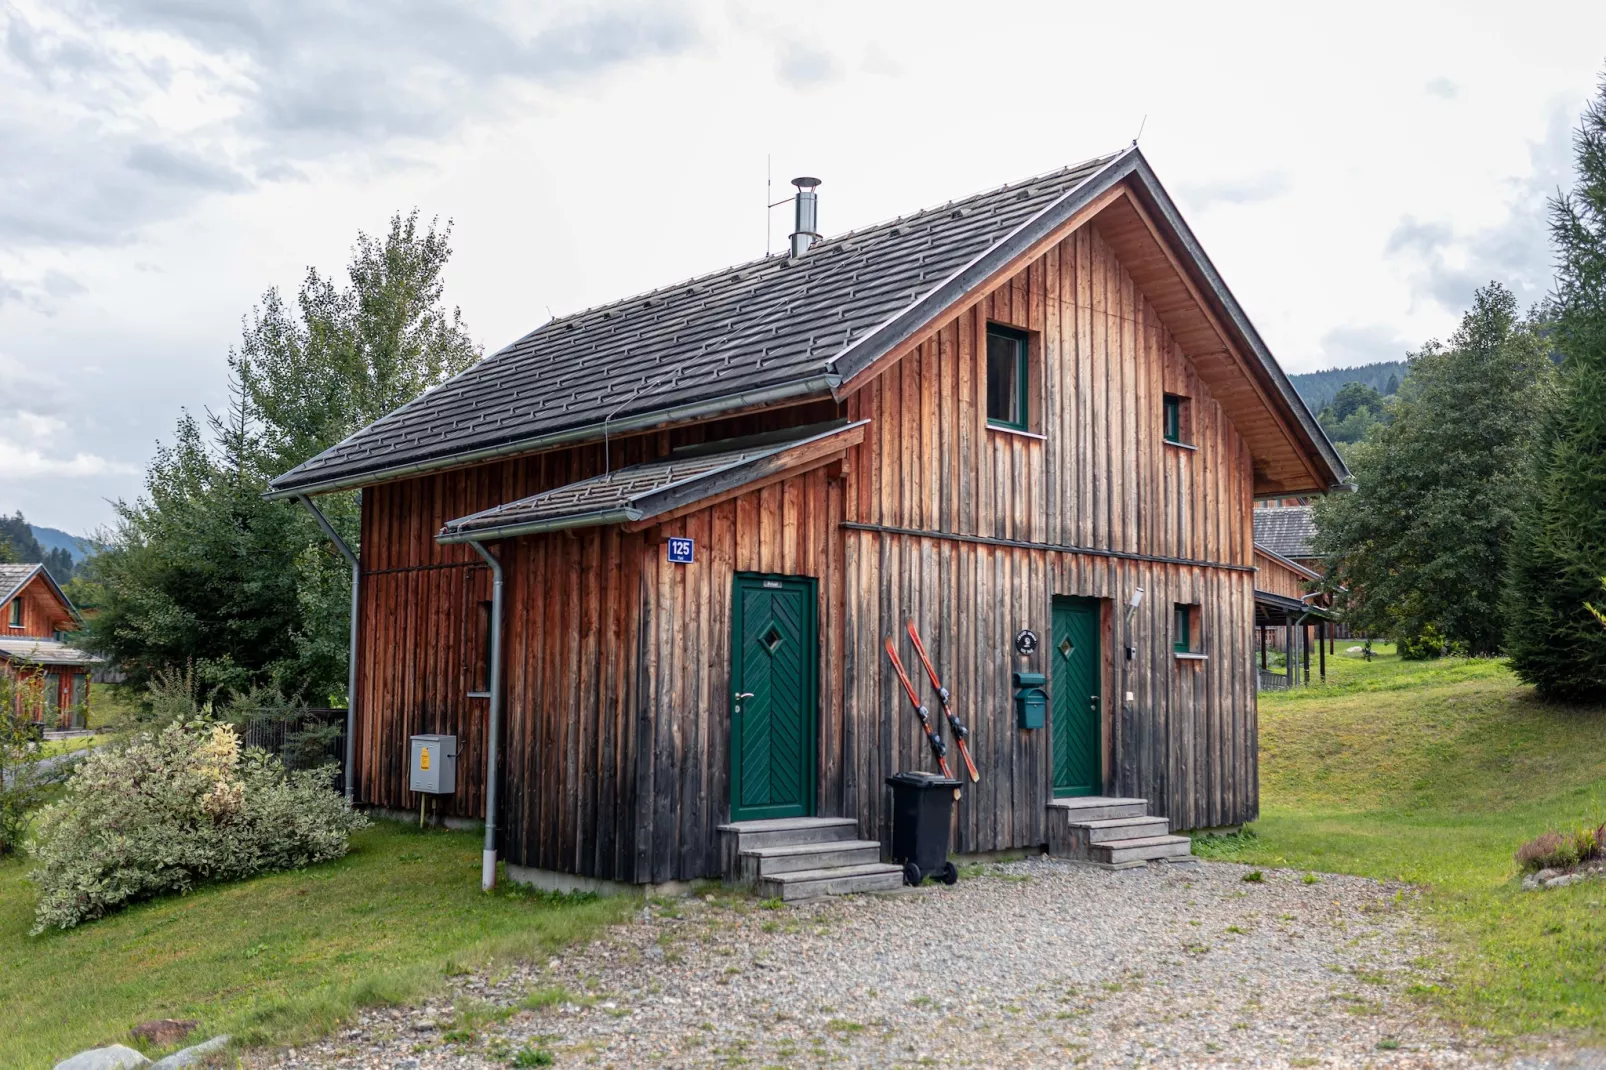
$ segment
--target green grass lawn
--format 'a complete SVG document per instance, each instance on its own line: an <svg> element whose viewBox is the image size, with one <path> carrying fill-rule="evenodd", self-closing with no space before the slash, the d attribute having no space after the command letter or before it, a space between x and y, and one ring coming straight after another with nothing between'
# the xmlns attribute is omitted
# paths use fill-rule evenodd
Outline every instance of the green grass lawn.
<svg viewBox="0 0 1606 1070"><path fill-rule="evenodd" d="M360 1005L415 997L441 983L448 973L493 960L542 955L625 915L631 898L557 897L508 886L489 896L479 891L481 837L471 833L416 829L404 824L381 822L355 836L347 858L310 869L201 889L187 896L153 901L72 930L30 937L33 897L23 860L0 862L0 1002L6 1026L0 1029L0 1067L45 1067L81 1049L110 1042L131 1043L127 1030L140 1021L163 1017L198 1018L207 1034L226 1031L252 1042L291 1041L324 1031Z"/></svg>
<svg viewBox="0 0 1606 1070"><path fill-rule="evenodd" d="M1198 843L1201 856L1407 881L1424 886L1423 910L1448 941L1447 984L1433 995L1441 1008L1462 1021L1506 1034L1561 1029L1601 1036L1606 1027L1606 883L1588 882L1544 892L1521 892L1513 852L1523 842L1551 827L1569 830L1606 821L1606 709L1573 709L1542 704L1499 661L1458 659L1411 663L1398 661L1390 649L1369 664L1345 653L1329 660L1329 687L1260 696L1262 816L1247 836Z"/></svg>
<svg viewBox="0 0 1606 1070"><path fill-rule="evenodd" d="M90 749L101 745L113 737L107 733L98 733L91 736L74 737L63 739L47 740L42 743L39 752L42 757L52 757Z"/></svg>
<svg viewBox="0 0 1606 1070"><path fill-rule="evenodd" d="M87 726L93 728L115 725L131 719L138 709L138 702L126 688L118 685L91 682Z"/></svg>

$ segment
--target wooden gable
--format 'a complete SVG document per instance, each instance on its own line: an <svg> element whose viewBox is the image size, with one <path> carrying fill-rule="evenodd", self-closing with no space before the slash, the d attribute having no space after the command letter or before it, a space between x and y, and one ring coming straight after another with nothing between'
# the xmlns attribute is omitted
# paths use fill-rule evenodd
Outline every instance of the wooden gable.
<svg viewBox="0 0 1606 1070"><path fill-rule="evenodd" d="M0 609L0 637L15 638L51 638L57 631L70 630L77 626L76 613L59 588L43 569L39 568L33 574ZM21 627L11 627L11 604L14 600L21 603Z"/></svg>

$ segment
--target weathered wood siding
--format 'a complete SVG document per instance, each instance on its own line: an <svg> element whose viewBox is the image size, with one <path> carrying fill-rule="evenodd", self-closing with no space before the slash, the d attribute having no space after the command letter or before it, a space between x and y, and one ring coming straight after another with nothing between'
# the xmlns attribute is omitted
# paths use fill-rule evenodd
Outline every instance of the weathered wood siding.
<svg viewBox="0 0 1606 1070"><path fill-rule="evenodd" d="M845 720L853 733L836 798L870 827L885 833L883 774L930 761L879 646L914 616L973 730L984 780L959 805L959 850L988 850L1042 844L1050 785L1048 733L1014 729L1010 671L1021 668L1051 671L1046 648L1028 662L1014 656L1011 639L1022 627L1049 636L1051 595L1106 598L1104 728L1106 789L1145 796L1179 828L1229 824L1255 817L1258 803L1252 663L1252 464L1247 448L1093 225L1080 230L939 330L914 352L849 398L848 415L873 422L852 466L853 477L844 558L847 589ZM1034 337L1036 437L990 428L985 417L985 332L988 321L1024 328ZM1133 624L1137 655L1125 689L1135 693L1129 717L1116 718L1119 607L1140 584L1146 596ZM1197 603L1204 661L1177 660L1172 653L1172 606ZM1190 397L1191 450L1162 441L1162 395Z"/></svg>
<svg viewBox="0 0 1606 1070"><path fill-rule="evenodd" d="M825 736L840 731L839 637L825 622L841 618L832 598L841 540L832 536L841 517L842 483L818 468L673 520L654 533L625 533L613 528L525 537L512 541L512 592L509 603L506 841L510 862L604 878L655 882L716 874L719 866L717 825L730 819L730 613L732 584L738 571L818 577L821 721ZM696 539L696 561L689 565L668 564L662 539L672 534Z"/></svg>
<svg viewBox="0 0 1606 1070"><path fill-rule="evenodd" d="M484 738L489 699L469 697L482 642L479 605L491 598L490 571L468 546L438 544L434 537L447 520L604 472L604 447L594 445L461 469L370 487L364 491L360 548L362 569L358 672L357 797L364 802L388 808L412 808L418 801L407 789L407 738L420 732L452 733L459 738L458 793L441 801L440 813L451 816L481 816L484 808ZM674 446L833 418L839 406L814 404L776 410L766 414L614 440L608 448L608 464L615 467L663 456ZM506 625L513 628L519 608L509 595Z"/></svg>

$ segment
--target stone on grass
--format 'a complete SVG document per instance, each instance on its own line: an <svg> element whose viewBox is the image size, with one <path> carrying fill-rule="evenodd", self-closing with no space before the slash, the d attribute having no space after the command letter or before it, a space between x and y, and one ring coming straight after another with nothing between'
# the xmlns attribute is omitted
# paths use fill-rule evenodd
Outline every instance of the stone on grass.
<svg viewBox="0 0 1606 1070"><path fill-rule="evenodd" d="M1584 879L1585 874L1575 872L1549 878L1544 883L1547 888L1551 888L1562 887Z"/></svg>
<svg viewBox="0 0 1606 1070"><path fill-rule="evenodd" d="M133 1036L144 1041L153 1047L160 1048L168 1047L185 1039L197 1028L198 1022L191 1020L182 1020L165 1018L144 1022L135 1026L131 1031Z"/></svg>
<svg viewBox="0 0 1606 1070"><path fill-rule="evenodd" d="M123 1045L117 1044L80 1053L56 1064L54 1070L136 1070L150 1065L150 1060L138 1051Z"/></svg>
<svg viewBox="0 0 1606 1070"><path fill-rule="evenodd" d="M230 1042L230 1035L224 1034L176 1052L156 1062L150 1070L172 1070L199 1065L206 1056L223 1050Z"/></svg>

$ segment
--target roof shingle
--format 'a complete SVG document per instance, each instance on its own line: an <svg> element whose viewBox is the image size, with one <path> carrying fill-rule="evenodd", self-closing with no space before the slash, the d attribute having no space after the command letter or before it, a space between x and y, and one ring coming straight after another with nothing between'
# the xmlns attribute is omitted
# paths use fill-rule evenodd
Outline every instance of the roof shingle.
<svg viewBox="0 0 1606 1070"><path fill-rule="evenodd" d="M1317 556L1312 547L1316 531L1312 508L1308 505L1253 509L1254 543L1283 557L1295 560Z"/></svg>
<svg viewBox="0 0 1606 1070"><path fill-rule="evenodd" d="M272 481L274 493L313 489L367 474L459 457L629 416L800 383L833 374L832 360L848 345L937 289L944 281L1119 157L1116 153L879 225L817 242L799 259L776 255L549 322L469 369Z"/></svg>

